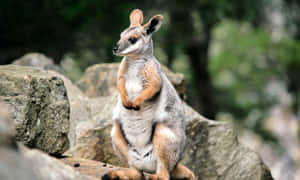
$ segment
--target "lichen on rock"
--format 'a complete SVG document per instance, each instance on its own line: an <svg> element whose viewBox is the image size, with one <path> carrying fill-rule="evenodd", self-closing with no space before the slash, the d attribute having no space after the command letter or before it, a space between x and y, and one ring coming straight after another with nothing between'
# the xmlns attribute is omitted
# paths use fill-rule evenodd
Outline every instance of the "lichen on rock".
<svg viewBox="0 0 300 180"><path fill-rule="evenodd" d="M69 115L70 108L66 89L64 85L64 81L56 75L56 73L48 71L44 71L35 68L11 65L0 66L0 100L7 102L13 109L13 119L16 132L16 140L21 142L30 147L38 148L50 154L57 155L61 155L69 148L69 143L67 135L69 131Z"/></svg>

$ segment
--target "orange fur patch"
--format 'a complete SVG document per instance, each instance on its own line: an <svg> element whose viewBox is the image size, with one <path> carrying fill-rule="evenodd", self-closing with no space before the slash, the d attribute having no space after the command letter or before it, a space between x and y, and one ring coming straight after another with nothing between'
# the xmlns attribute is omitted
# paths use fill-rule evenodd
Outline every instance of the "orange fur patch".
<svg viewBox="0 0 300 180"><path fill-rule="evenodd" d="M127 107L131 107L132 105L132 103L130 102L128 97L127 94L125 86L125 80L124 76L123 76L126 71L127 71L127 66L126 61L127 60L123 59L119 67L119 69L117 77L117 87L120 94L123 106Z"/></svg>
<svg viewBox="0 0 300 180"><path fill-rule="evenodd" d="M136 35L132 34L131 36L130 34L130 38L138 39L139 37Z"/></svg>
<svg viewBox="0 0 300 180"><path fill-rule="evenodd" d="M144 89L140 94L134 101L133 103L133 107L138 107L145 102L144 101L151 99L160 89L161 87L161 82L160 75L159 75L155 64L154 63L150 63L145 66L142 72L145 80Z"/></svg>
<svg viewBox="0 0 300 180"><path fill-rule="evenodd" d="M136 26L140 26L143 22L143 12L141 10L137 9L136 9L132 11L130 15L130 25L131 27Z"/></svg>
<svg viewBox="0 0 300 180"><path fill-rule="evenodd" d="M128 152L128 145L121 130L120 124L116 123L114 125L115 130L112 139L113 137L113 140L117 149L120 153L123 158L127 163L128 160L128 156L127 158Z"/></svg>
<svg viewBox="0 0 300 180"><path fill-rule="evenodd" d="M165 128L169 128L162 124L157 124L156 126L155 133L153 139L154 150L157 156L158 162L158 172L151 178L154 179L155 179L157 175L159 178L160 179L169 179L169 173L170 169L169 164L168 153L169 153L167 149L169 139L168 138L164 133L162 134L159 132L163 132Z"/></svg>

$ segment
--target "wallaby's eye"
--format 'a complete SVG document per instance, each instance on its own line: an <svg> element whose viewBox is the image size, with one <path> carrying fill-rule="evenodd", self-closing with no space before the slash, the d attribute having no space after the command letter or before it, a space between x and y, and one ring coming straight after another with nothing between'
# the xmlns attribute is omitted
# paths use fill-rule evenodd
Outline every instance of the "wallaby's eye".
<svg viewBox="0 0 300 180"><path fill-rule="evenodd" d="M137 41L137 39L132 37L131 36L128 40L131 44L135 44Z"/></svg>

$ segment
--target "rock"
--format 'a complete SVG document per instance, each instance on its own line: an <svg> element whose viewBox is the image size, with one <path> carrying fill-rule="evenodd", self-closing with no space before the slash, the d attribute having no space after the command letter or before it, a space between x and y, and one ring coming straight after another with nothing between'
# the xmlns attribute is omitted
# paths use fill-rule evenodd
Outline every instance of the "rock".
<svg viewBox="0 0 300 180"><path fill-rule="evenodd" d="M68 100L67 93L64 82L55 72L45 71L36 68L12 65L5 66L0 66L0 100L5 101L12 107L14 125L16 132L16 140L21 142L30 147L34 147L42 150L50 154L57 155L61 155L68 149L69 145L68 137L70 108Z"/></svg>
<svg viewBox="0 0 300 180"><path fill-rule="evenodd" d="M22 147L22 155L29 160L34 173L38 178L40 180L91 180L95 180L97 179L90 176L84 175L83 175L79 173L74 170L69 166L58 160L38 150L30 150L26 148Z"/></svg>
<svg viewBox="0 0 300 180"><path fill-rule="evenodd" d="M16 65L25 66L30 66L39 68L45 70L50 70L55 71L61 73L63 73L63 71L59 66L55 65L53 59L50 58L45 56L45 55L38 53L29 53L25 55L18 59L13 61L12 64Z"/></svg>
<svg viewBox="0 0 300 180"><path fill-rule="evenodd" d="M22 156L22 154L15 149L6 147L0 146L0 179L7 180L21 180L19 179L26 180L37 180L39 179L33 171L32 167L31 166L31 162L27 159Z"/></svg>
<svg viewBox="0 0 300 180"><path fill-rule="evenodd" d="M0 153L1 157L0 166L0 179L7 180L21 180L19 179L26 180L97 180L91 176L85 175L75 171L71 167L52 157L38 150L31 150L21 146L21 151L14 150L7 148L0 147Z"/></svg>
<svg viewBox="0 0 300 180"><path fill-rule="evenodd" d="M270 110L265 117L264 123L264 127L275 137L277 142L272 141L265 139L258 135L252 132L245 129L239 131L239 138L240 142L246 145L255 151L259 153L263 160L270 169L275 180L276 179L285 180L296 179L300 179L300 159L299 124L298 126L299 120L295 114L291 111L289 107L282 103L283 104L277 104L270 108ZM285 93L280 92L281 95Z"/></svg>
<svg viewBox="0 0 300 180"><path fill-rule="evenodd" d="M0 168L0 179L7 180L56 180L60 179L69 180L95 180L95 178L90 177L83 175L81 175L70 167L64 164L58 160L38 150L31 150L20 144L17 145L14 140L15 134L15 130L13 121L12 117L9 112L13 112L10 106L3 102L0 102Z"/></svg>
<svg viewBox="0 0 300 180"><path fill-rule="evenodd" d="M90 100L87 96L82 93L80 89L76 86L67 78L62 75L58 74L56 75L61 78L63 80L66 90L67 90L68 98L70 106L70 121L69 119L70 127L69 133L68 135L70 143L70 147L73 147L76 143L76 128L79 124L84 123L88 123L92 121L91 110L90 104Z"/></svg>
<svg viewBox="0 0 300 180"><path fill-rule="evenodd" d="M119 64L117 63L112 63L110 64L100 64L94 65L88 68L83 76L79 81L77 84L80 89L89 97L91 98L101 96L108 96L113 94L117 91L116 86L116 78L118 70ZM168 70L166 67L162 66L162 69L166 74L169 79L176 89L178 93L181 97L184 97L184 79L182 74L178 73L174 73Z"/></svg>
<svg viewBox="0 0 300 180"><path fill-rule="evenodd" d="M101 179L102 176L112 170L117 170L126 169L124 168L118 167L111 164L104 163L102 162L84 159L78 158L64 158L66 159L62 159L61 161L71 167L76 171L83 175L87 175L93 177L97 179Z"/></svg>
<svg viewBox="0 0 300 180"><path fill-rule="evenodd" d="M232 126L232 124L223 122L218 122L207 120L189 107L185 105L186 111L186 117L188 124L186 132L187 134L187 147L181 162L191 168L199 178L210 180L216 179L233 180L243 179L256 180L271 180L272 178L270 172L257 153L244 146L238 142L237 136Z"/></svg>
<svg viewBox="0 0 300 180"><path fill-rule="evenodd" d="M16 146L14 141L15 131L13 124L11 112L11 108L7 103L0 101L0 140L0 146L16 147L14 146Z"/></svg>
<svg viewBox="0 0 300 180"><path fill-rule="evenodd" d="M86 118L82 116L82 120L80 122L74 123L74 129L72 128L70 129L75 131L74 136L70 136L70 141L73 142L70 149L64 154L67 156L77 157L81 158L106 162L119 166L125 167L128 165L125 163L120 161L118 157L116 157L112 148L110 133L112 126L112 113L113 107L116 102L117 98L116 93L115 95L104 97L99 97L94 99L90 99L89 102L85 103L89 110L89 115L90 119L83 120ZM77 102L73 104L78 104Z"/></svg>
<svg viewBox="0 0 300 180"><path fill-rule="evenodd" d="M22 156L18 151L17 145L14 139L15 133L14 126L11 114L11 107L6 103L0 101L0 157L0 179L11 180L23 179L24 180L37 180L37 178L33 172L32 169L28 168L29 161Z"/></svg>
<svg viewBox="0 0 300 180"><path fill-rule="evenodd" d="M89 97L92 98L100 96L108 96L116 92L116 75L118 71L118 68L119 64L117 63L114 63L110 64L100 64L94 65L86 69L85 73L82 78L81 78L77 84L84 94L85 94Z"/></svg>

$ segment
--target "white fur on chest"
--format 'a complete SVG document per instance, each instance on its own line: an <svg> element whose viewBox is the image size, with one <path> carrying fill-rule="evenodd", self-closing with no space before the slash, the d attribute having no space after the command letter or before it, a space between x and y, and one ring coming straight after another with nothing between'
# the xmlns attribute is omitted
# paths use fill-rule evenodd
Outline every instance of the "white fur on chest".
<svg viewBox="0 0 300 180"><path fill-rule="evenodd" d="M145 62L144 60L136 60L136 61L128 63L128 68L126 73L125 74L125 88L128 96L131 101L132 101L142 92L143 88L143 79L142 70L144 66Z"/></svg>

